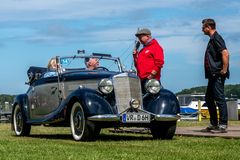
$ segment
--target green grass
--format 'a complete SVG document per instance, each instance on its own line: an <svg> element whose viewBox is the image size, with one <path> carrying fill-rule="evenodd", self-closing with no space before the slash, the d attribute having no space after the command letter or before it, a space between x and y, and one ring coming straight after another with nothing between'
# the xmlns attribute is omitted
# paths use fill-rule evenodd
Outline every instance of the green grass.
<svg viewBox="0 0 240 160"><path fill-rule="evenodd" d="M69 128L58 128L36 127L32 127L31 134L29 137L18 137L14 136L10 129L10 124L0 124L0 158L5 160L10 159L24 160L29 159L33 160L35 159L39 160L44 159L44 160L53 159L61 160L76 159L104 160L113 159L111 160L120 159L142 159L147 160L156 159L160 160L163 159L169 160L173 159L178 160L196 160L200 159L209 160L217 159L221 160L223 159L240 160L240 139L209 138L191 137L185 137L175 136L173 140L153 140L150 134L142 134L110 133L108 129L104 129L101 133L99 139L95 142L75 142L72 138ZM204 126L209 123L207 121L197 122L181 121L178 126L184 126L199 125ZM231 124L240 124L239 122L231 122Z"/></svg>

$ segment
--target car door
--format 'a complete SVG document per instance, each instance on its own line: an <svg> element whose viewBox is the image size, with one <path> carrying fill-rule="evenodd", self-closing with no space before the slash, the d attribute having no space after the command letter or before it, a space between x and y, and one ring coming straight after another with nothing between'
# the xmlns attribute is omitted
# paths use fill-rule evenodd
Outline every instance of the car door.
<svg viewBox="0 0 240 160"><path fill-rule="evenodd" d="M60 103L59 94L58 81L58 77L56 76L52 77L50 77L39 79L34 88L34 90L36 97L36 104L33 109L32 107L31 110L31 118L36 120L37 119L44 119L46 116L51 114L55 110L56 110Z"/></svg>
<svg viewBox="0 0 240 160"><path fill-rule="evenodd" d="M28 114L29 112L28 117L29 115L31 120L32 118L32 113L35 109L37 105L37 98L35 90L35 86L33 85L31 86L30 86L27 93L28 97Z"/></svg>

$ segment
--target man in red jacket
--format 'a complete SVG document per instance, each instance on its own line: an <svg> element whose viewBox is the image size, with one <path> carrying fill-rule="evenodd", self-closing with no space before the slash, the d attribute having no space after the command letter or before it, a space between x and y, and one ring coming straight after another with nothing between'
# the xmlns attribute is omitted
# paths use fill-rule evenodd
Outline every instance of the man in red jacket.
<svg viewBox="0 0 240 160"><path fill-rule="evenodd" d="M138 30L138 31L135 35L143 46L143 48L138 52L136 48L133 52L134 63L137 70L137 74L141 80L142 84L146 82L146 80L153 79L159 80L160 82L161 72L161 68L163 67L164 61L164 56L162 47L159 44L156 40L152 38L150 29L145 28Z"/></svg>

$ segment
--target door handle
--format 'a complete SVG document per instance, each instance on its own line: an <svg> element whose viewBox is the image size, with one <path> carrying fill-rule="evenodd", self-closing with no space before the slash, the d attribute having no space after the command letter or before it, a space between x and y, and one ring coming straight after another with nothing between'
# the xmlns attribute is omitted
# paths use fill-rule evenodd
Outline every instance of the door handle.
<svg viewBox="0 0 240 160"><path fill-rule="evenodd" d="M57 87L51 87L51 94L55 94L56 90L57 92Z"/></svg>

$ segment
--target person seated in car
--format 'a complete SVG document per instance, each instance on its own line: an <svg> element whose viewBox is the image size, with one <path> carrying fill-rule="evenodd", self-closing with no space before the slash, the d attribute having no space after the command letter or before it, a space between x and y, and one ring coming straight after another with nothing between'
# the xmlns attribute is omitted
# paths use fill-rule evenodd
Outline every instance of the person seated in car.
<svg viewBox="0 0 240 160"><path fill-rule="evenodd" d="M47 68L48 69L46 73L44 74L44 78L55 76L57 76L57 62L56 57L52 58L51 58L48 63Z"/></svg>
<svg viewBox="0 0 240 160"><path fill-rule="evenodd" d="M96 58L85 58L85 63L87 68L85 69L90 70L96 70L99 66L99 60Z"/></svg>

